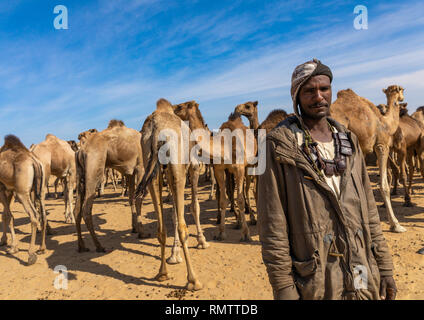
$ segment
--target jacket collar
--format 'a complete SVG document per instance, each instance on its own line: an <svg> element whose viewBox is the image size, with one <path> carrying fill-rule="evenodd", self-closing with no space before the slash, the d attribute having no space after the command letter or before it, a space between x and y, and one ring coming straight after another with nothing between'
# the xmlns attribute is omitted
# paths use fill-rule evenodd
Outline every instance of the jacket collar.
<svg viewBox="0 0 424 320"><path fill-rule="evenodd" d="M289 128L293 123L300 124L300 122L297 116L291 116L280 123L267 135L267 139L272 140L275 144L275 152L277 157L277 161L299 167L300 168L306 171L317 180L320 180L318 174L314 169L300 148L297 142L297 139L294 132ZM327 118L330 124L335 127L337 131L346 133L351 141L353 153L352 156L346 157L347 164L347 168L343 176L350 173L353 163L352 159L353 159L357 151L355 146L357 145L356 137L342 125L333 119L331 118Z"/></svg>

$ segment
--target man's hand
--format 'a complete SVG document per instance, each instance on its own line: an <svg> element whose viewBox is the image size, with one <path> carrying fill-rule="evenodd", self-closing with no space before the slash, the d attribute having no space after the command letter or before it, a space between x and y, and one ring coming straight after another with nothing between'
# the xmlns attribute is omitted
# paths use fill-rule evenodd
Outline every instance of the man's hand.
<svg viewBox="0 0 424 320"><path fill-rule="evenodd" d="M392 276L385 276L387 277L382 277L380 283L380 296L382 300L395 300L397 290L394 279Z"/></svg>

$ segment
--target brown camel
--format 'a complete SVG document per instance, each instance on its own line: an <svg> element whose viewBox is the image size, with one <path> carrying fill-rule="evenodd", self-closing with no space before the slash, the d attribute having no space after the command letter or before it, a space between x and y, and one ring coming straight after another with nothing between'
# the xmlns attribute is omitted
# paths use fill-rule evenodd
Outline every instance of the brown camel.
<svg viewBox="0 0 424 320"><path fill-rule="evenodd" d="M400 175L401 181L404 187L405 195L405 201L404 206L408 207L412 206L410 195L413 194L412 185L414 170L414 156L416 153L420 163L421 173L424 177L423 163L424 159L424 125L417 120L413 118L407 113L406 104L401 104L402 109L400 115L399 126L393 137L393 150L396 152L398 165L400 169ZM396 194L399 171L394 170L394 188L392 194ZM406 179L407 174L406 166L408 166L408 186Z"/></svg>
<svg viewBox="0 0 424 320"><path fill-rule="evenodd" d="M24 146L18 138L12 135L5 136L5 142L0 151L0 201L3 205L4 209L3 218L3 234L0 245L7 245L7 224L11 234L11 246L8 250L8 253L13 254L19 251L14 229L14 219L10 209L10 205L14 194L23 206L26 213L29 215L31 223L31 238L28 253L28 265L34 264L37 259L35 244L37 230L40 226L39 218L41 218L41 244L37 253L41 254L45 252L46 247L45 240L47 220L43 197L45 185L45 176L42 163ZM31 199L31 192L34 192L35 198L39 205L40 217Z"/></svg>
<svg viewBox="0 0 424 320"><path fill-rule="evenodd" d="M83 218L92 238L98 252L105 252L105 250L101 245L96 236L92 220L92 208L95 196L96 189L102 181L106 167L112 168L126 176L129 186L129 202L132 214L132 232L137 233L141 239L142 235L141 210L141 201L134 198L135 184L139 182L144 172L141 148L140 143L141 135L138 131L126 127L122 121L118 120L111 120L107 128L103 131L90 134L84 141L80 149L76 154L77 176L77 192L76 203L74 212L78 237L78 248L79 252L88 251L81 236L81 218Z"/></svg>
<svg viewBox="0 0 424 320"><path fill-rule="evenodd" d="M390 188L387 178L387 164L389 156L389 151L393 141L393 136L397 129L399 124L399 101L403 101L403 88L397 85L393 85L383 90L387 98L387 112L383 116L375 105L368 100L357 95L350 89L342 90L337 93L337 99L331 106L331 116L350 130L358 137L361 148L364 155L371 153L375 151L377 155L380 178L380 189L388 215L391 231L398 232L403 232L407 230L400 225L394 214L390 199Z"/></svg>
<svg viewBox="0 0 424 320"><path fill-rule="evenodd" d="M31 147L30 151L34 153L38 159L42 162L44 168L46 184L49 181L50 175L54 175L59 179L63 179L64 185L65 217L66 223L75 223L73 216L73 191L75 187L76 180L76 176L75 153L67 142L58 138L51 134L48 133L44 141Z"/></svg>
<svg viewBox="0 0 424 320"><path fill-rule="evenodd" d="M412 117L420 122L424 125L424 106L420 106L422 107L418 107L415 112L411 115Z"/></svg>
<svg viewBox="0 0 424 320"><path fill-rule="evenodd" d="M166 230L163 218L162 185L159 180L161 173L161 164L165 164L164 156L168 153L163 151L163 147L168 145L171 158L166 167L167 181L172 194L178 235L181 242L185 258L187 270L187 290L200 290L202 285L195 275L192 265L189 253L187 240L189 235L184 216L184 192L186 181L187 172L193 159L183 159L183 152L187 147L191 148L194 144L182 133L190 131L188 126L174 113L174 109L170 103L164 99L160 99L157 103L156 111L147 118L144 123L141 132L142 138L141 142L146 170L142 180L137 189L136 196L142 199L147 195L147 188L150 193L158 219L158 238L161 248L161 263L159 272L155 278L159 281L164 281L169 279L166 265L165 253L166 241ZM175 135L166 143L158 139L166 133ZM184 148L181 146L184 142ZM193 211L197 212L197 208Z"/></svg>

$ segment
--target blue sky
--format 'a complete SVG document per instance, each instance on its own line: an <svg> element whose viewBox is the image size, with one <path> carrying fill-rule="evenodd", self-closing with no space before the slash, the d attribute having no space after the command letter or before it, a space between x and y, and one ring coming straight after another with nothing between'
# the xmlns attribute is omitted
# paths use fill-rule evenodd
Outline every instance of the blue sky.
<svg viewBox="0 0 424 320"><path fill-rule="evenodd" d="M163 97L175 103L196 99L210 128L218 128L239 103L251 100L259 100L259 117L262 121L270 111L281 107L291 112L290 79L294 66L316 57L333 69L333 101L338 90L350 88L376 104L386 102L381 89L394 83L406 87L405 97L411 111L424 104L424 3L420 1L286 1L116 0L16 0L0 2L0 137L13 132L27 145L43 141L47 133L52 133L63 139L77 139L78 133L90 128L104 129L111 118L123 119L127 126L139 130L146 116L154 110L157 99ZM65 5L68 9L69 30L56 30L53 25L55 15L52 9L57 5ZM355 6L360 4L368 8L368 30L356 30L353 26Z"/></svg>

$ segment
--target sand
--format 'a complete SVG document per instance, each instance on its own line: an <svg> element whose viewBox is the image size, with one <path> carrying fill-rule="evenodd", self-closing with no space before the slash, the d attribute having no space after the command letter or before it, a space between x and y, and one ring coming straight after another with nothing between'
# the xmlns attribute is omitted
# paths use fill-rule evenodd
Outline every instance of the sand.
<svg viewBox="0 0 424 320"><path fill-rule="evenodd" d="M47 237L47 250L32 267L26 265L30 234L29 219L18 202L12 204L20 251L12 256L6 253L6 247L0 247L0 299L135 299L139 300L162 299L222 299L249 300L272 299L271 289L261 255L257 226L249 226L253 241L249 243L239 242L241 235L240 230L233 229L236 221L233 214L227 213L226 223L228 239L221 242L212 239L217 232L216 219L216 200L208 200L210 183L202 183L200 190L201 224L210 247L206 249L196 249L196 230L193 218L188 211L190 189L186 188L186 220L190 233L189 248L195 272L204 286L203 290L192 292L184 290L186 282L186 267L184 262L177 265L168 265L170 280L158 283L154 278L160 266L160 249L156 236L157 223L153 206L149 197L145 200L142 211L145 231L151 233L151 238L141 239L131 232L131 214L127 198L120 196L120 188L116 191L109 185L103 197L96 199L93 209L93 217L97 234L101 243L109 252L97 253L87 230L83 224L83 235L90 252L78 253L75 225L64 224L64 203L62 199L46 199L49 221L56 234ZM390 233L384 208L379 208L382 228L392 253L395 267L395 278L398 288L398 299L424 299L424 256L416 253L424 244L424 180L416 174L413 197L414 207L403 207L403 189L399 188L399 196L392 197L393 206L400 223L407 228L407 232L402 234ZM167 244L167 258L170 254L173 238L170 203L164 205L168 233ZM54 287L55 279L61 276L53 270L65 265L68 275L67 289ZM380 193L376 188L376 167L370 167L370 174L378 206L382 204Z"/></svg>

